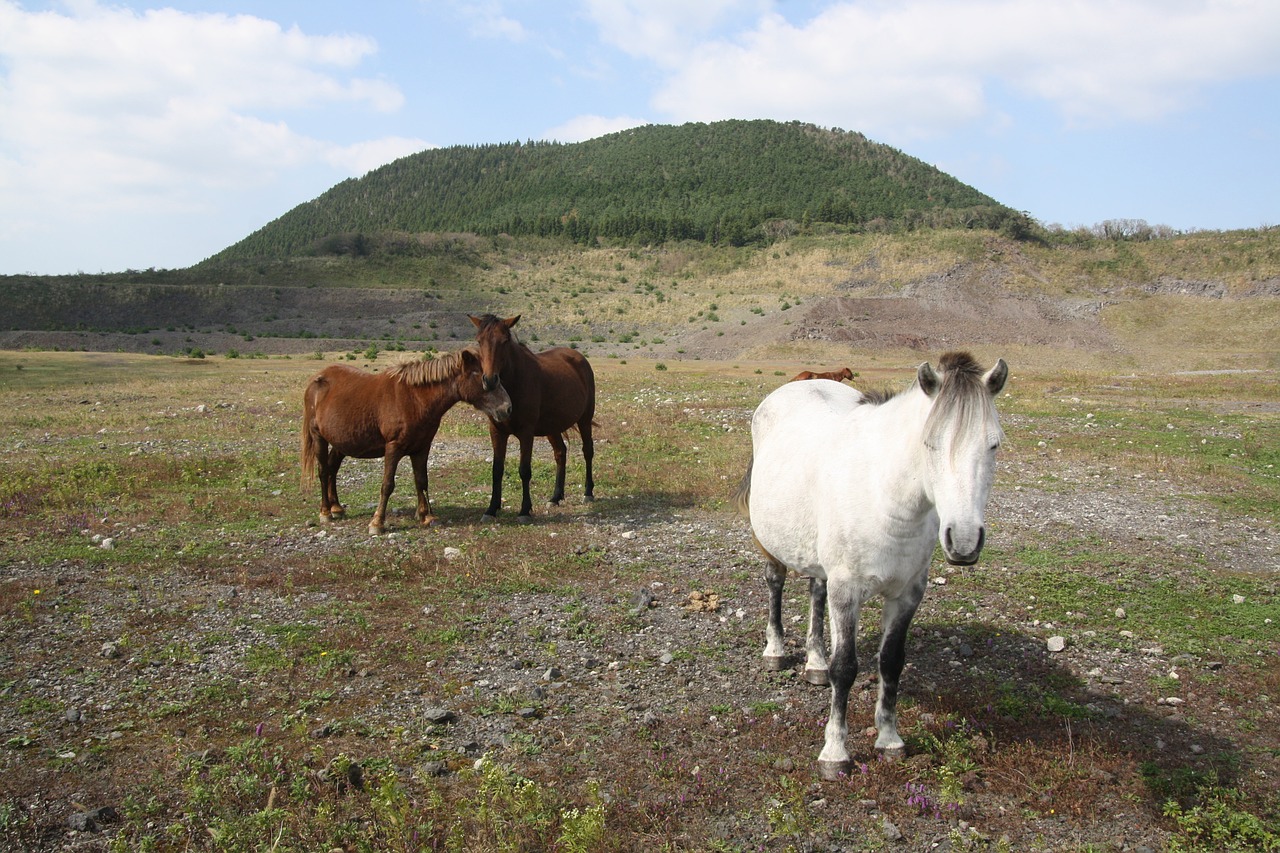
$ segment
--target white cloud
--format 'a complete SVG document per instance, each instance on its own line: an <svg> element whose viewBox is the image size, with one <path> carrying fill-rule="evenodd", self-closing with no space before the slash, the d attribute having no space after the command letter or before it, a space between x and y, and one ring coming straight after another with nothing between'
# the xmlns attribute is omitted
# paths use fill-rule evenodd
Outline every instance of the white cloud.
<svg viewBox="0 0 1280 853"><path fill-rule="evenodd" d="M579 142L646 124L648 121L627 116L622 116L611 118L594 115L582 115L548 130L542 135L543 139L552 140L567 143Z"/></svg>
<svg viewBox="0 0 1280 853"><path fill-rule="evenodd" d="M673 67L683 62L699 39L732 17L748 16L753 18L765 12L771 4L766 0L583 0L587 12L599 29L602 39L632 56L654 60L661 65Z"/></svg>
<svg viewBox="0 0 1280 853"><path fill-rule="evenodd" d="M1270 0L1079 0L1070 4L1011 0L915 0L833 3L809 21L794 24L775 12L746 16L756 4L724 2L707 12L699 3L589 0L588 4L605 38L633 55L645 55L670 73L651 103L672 122L756 117L801 118L899 139L946 133L975 120L993 126L1004 120L992 102L992 84L1048 103L1067 121L1093 123L1144 121L1182 110L1217 82L1280 73L1280 5ZM741 22L733 33L699 41L686 36L703 32L690 17L692 6L702 15L735 13Z"/></svg>
<svg viewBox="0 0 1280 853"><path fill-rule="evenodd" d="M434 146L425 145L421 140L398 137L391 137L342 147L331 147L324 158L333 165L351 174L358 176L398 159Z"/></svg>
<svg viewBox="0 0 1280 853"><path fill-rule="evenodd" d="M471 34L478 37L499 39L515 43L524 42L528 37L527 31L519 21L504 14L500 4L494 0L485 0L485 2L467 2L458 4L458 12L468 23Z"/></svg>
<svg viewBox="0 0 1280 853"><path fill-rule="evenodd" d="M35 205L74 216L102 209L187 210L204 205L210 191L256 187L275 180L282 171L339 162L358 174L370 168L377 153L397 156L426 146L418 140L390 139L343 146L296 132L282 117L292 112L344 104L386 113L402 106L402 94L386 81L357 77L350 73L377 50L371 38L355 35L312 36L253 16L177 12L171 8L139 12L86 0L69 5L70 12L28 12L9 0L0 4L0 163L0 218Z"/></svg>

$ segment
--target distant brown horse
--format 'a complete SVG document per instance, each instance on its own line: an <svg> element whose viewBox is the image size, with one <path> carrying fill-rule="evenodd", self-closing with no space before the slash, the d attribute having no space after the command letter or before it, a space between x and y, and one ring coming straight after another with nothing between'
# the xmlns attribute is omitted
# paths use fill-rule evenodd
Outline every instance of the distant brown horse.
<svg viewBox="0 0 1280 853"><path fill-rule="evenodd" d="M501 383L485 387L478 355L472 347L437 358L403 362L378 375L341 365L330 365L312 379L305 390L301 453L304 482L319 468L322 521L345 515L346 508L339 503L336 487L338 470L344 458L385 458L380 501L368 528L371 534L383 533L388 498L393 492L395 471L404 455L411 458L417 494L417 517L425 527L436 520L431 513L428 492L428 455L443 415L454 405L463 400L498 422L511 416L511 400Z"/></svg>
<svg viewBox="0 0 1280 853"><path fill-rule="evenodd" d="M806 370L798 374L789 381L800 381L816 379L827 379L839 382L843 380L853 380L854 374L847 366L838 371L828 372L814 372Z"/></svg>
<svg viewBox="0 0 1280 853"><path fill-rule="evenodd" d="M519 471L523 493L519 518L528 521L531 517L530 489L532 444L535 437L544 435L552 446L556 467L556 483L550 503L557 506L564 498L566 454L565 432L576 426L580 434L585 465L585 500L593 500L592 460L594 454L592 432L595 403L594 372L584 356L573 348L555 347L536 354L517 340L512 330L520 315L503 320L490 313L479 317L468 315L478 330L477 339L485 387L495 387L500 381L511 397L512 411L510 419L501 422L491 417L489 426L493 450L491 501L485 517L495 518L500 508L506 452L509 437L514 435L520 443Z"/></svg>

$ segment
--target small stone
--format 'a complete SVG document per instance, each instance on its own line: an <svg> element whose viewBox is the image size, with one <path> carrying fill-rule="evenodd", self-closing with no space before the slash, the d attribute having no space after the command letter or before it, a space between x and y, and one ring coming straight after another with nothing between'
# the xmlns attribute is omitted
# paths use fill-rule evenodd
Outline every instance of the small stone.
<svg viewBox="0 0 1280 853"><path fill-rule="evenodd" d="M120 652L116 643L108 641L103 643L100 650L100 656L110 659L114 659L120 657Z"/></svg>
<svg viewBox="0 0 1280 853"><path fill-rule="evenodd" d="M442 707L430 707L424 710L424 715L429 722L437 724L446 724L452 722L456 719L456 713L449 709Z"/></svg>
<svg viewBox="0 0 1280 853"><path fill-rule="evenodd" d="M542 680L549 682L560 678L562 674L561 670L557 667L551 666L543 673Z"/></svg>
<svg viewBox="0 0 1280 853"><path fill-rule="evenodd" d="M1127 616L1126 608L1120 607L1115 610L1115 617L1118 619L1125 619Z"/></svg>
<svg viewBox="0 0 1280 853"><path fill-rule="evenodd" d="M632 596L630 604L630 611L632 615L639 616L648 610L654 604L654 595L649 589L641 589Z"/></svg>
<svg viewBox="0 0 1280 853"><path fill-rule="evenodd" d="M460 549L451 546L445 548L443 552L444 559L451 561L458 559L461 555Z"/></svg>
<svg viewBox="0 0 1280 853"><path fill-rule="evenodd" d="M104 550L114 550L115 544L114 538L108 537L101 540L100 547Z"/></svg>
<svg viewBox="0 0 1280 853"><path fill-rule="evenodd" d="M82 713L79 709L71 708L66 710L64 717L67 722L74 723L80 722L82 717Z"/></svg>
<svg viewBox="0 0 1280 853"><path fill-rule="evenodd" d="M896 842L902 840L903 836L901 832L897 826L886 818L881 825L881 833L885 840L892 842Z"/></svg>
<svg viewBox="0 0 1280 853"><path fill-rule="evenodd" d="M635 539L637 535L636 531L633 530L629 530L622 533L621 537L626 540L631 540Z"/></svg>
<svg viewBox="0 0 1280 853"><path fill-rule="evenodd" d="M1233 594L1232 599L1233 603L1237 604L1241 604L1245 603L1246 599L1244 596L1237 594Z"/></svg>
<svg viewBox="0 0 1280 853"><path fill-rule="evenodd" d="M1048 639L1047 644L1048 651L1052 653L1058 653L1064 651L1066 647L1066 639L1061 636L1053 636Z"/></svg>
<svg viewBox="0 0 1280 853"><path fill-rule="evenodd" d="M104 806L95 809L71 815L68 819L68 826L73 830L83 832L98 832L107 824L115 823L120 819L119 815L112 806Z"/></svg>
<svg viewBox="0 0 1280 853"><path fill-rule="evenodd" d="M660 662L664 665L669 665L674 661L674 657L671 652L663 652L660 658Z"/></svg>

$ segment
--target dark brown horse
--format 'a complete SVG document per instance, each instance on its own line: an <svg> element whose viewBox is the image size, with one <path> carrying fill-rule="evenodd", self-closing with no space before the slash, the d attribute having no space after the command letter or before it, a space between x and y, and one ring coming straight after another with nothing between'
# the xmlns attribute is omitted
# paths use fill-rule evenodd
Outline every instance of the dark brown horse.
<svg viewBox="0 0 1280 853"><path fill-rule="evenodd" d="M511 416L511 400L501 383L486 387L482 377L481 362L473 347L435 358L403 362L378 375L341 365L329 366L311 380L305 392L301 452L304 482L319 468L322 522L344 515L346 509L338 500L336 484L339 467L344 458L385 458L380 501L368 529L375 535L383 532L388 499L393 492L395 471L404 455L411 458L417 494L417 517L425 527L433 522L428 495L428 455L443 415L454 405L463 400L498 422Z"/></svg>
<svg viewBox="0 0 1280 853"><path fill-rule="evenodd" d="M800 381L816 379L827 379L835 381L851 380L854 378L854 374L847 366L838 371L828 372L814 372L806 370L798 374L789 381Z"/></svg>
<svg viewBox="0 0 1280 853"><path fill-rule="evenodd" d="M506 422L490 418L489 426L493 449L493 472L491 501L485 516L495 519L501 504L502 484L508 440L513 434L520 443L519 472L523 489L520 520L531 519L530 483L532 446L535 436L546 436L552 447L556 466L556 483L550 503L557 506L564 498L566 454L565 432L576 426L580 434L585 465L585 500L593 500L592 460L594 454L592 432L595 403L594 373L586 358L575 349L555 347L536 354L517 340L512 330L520 316L502 319L490 314L479 317L468 315L478 330L477 339L485 386L494 388L500 381L511 397L512 415Z"/></svg>

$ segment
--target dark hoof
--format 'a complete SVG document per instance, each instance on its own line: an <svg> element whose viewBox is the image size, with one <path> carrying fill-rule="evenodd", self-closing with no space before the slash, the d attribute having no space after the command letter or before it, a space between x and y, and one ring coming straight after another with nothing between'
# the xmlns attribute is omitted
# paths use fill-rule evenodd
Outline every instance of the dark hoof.
<svg viewBox="0 0 1280 853"><path fill-rule="evenodd" d="M588 494L584 496L584 501L587 502L594 502L595 499L593 495Z"/></svg>
<svg viewBox="0 0 1280 853"><path fill-rule="evenodd" d="M806 668L803 672L803 677L805 681L813 685L820 686L829 686L828 670L824 669L810 669Z"/></svg>
<svg viewBox="0 0 1280 853"><path fill-rule="evenodd" d="M555 506L557 507L561 505L562 499L550 499L547 504L549 506Z"/></svg>
<svg viewBox="0 0 1280 853"><path fill-rule="evenodd" d="M497 519L496 515L489 514L485 513L487 514L482 515L481 520L482 523L496 523Z"/></svg>
<svg viewBox="0 0 1280 853"><path fill-rule="evenodd" d="M782 671L788 668L788 658L785 656L764 656L764 660L765 666L768 671Z"/></svg>
<svg viewBox="0 0 1280 853"><path fill-rule="evenodd" d="M532 515L521 515L516 518L518 524L532 524L534 519Z"/></svg>
<svg viewBox="0 0 1280 853"><path fill-rule="evenodd" d="M904 759L906 755L906 750L904 745L899 747L881 748L876 749L878 756L884 761L888 763L893 763Z"/></svg>
<svg viewBox="0 0 1280 853"><path fill-rule="evenodd" d="M836 781L849 776L853 768L853 762L851 759L840 761L818 760L819 776L826 781Z"/></svg>

